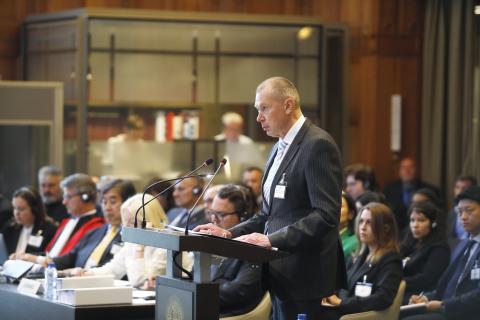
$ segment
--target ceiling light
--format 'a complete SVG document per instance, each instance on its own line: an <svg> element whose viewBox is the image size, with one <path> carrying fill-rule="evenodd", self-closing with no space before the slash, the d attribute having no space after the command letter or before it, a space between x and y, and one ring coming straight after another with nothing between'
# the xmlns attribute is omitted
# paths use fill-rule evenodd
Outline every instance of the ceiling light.
<svg viewBox="0 0 480 320"><path fill-rule="evenodd" d="M313 33L314 31L312 27L303 27L298 31L297 36L297 38L300 40L305 40L309 38Z"/></svg>

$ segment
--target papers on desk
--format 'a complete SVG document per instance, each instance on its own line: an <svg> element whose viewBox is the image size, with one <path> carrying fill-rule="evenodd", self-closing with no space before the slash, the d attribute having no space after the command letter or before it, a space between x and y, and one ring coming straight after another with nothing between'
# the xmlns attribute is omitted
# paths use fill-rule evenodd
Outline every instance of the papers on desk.
<svg viewBox="0 0 480 320"><path fill-rule="evenodd" d="M66 289L58 290L57 295L57 302L76 306L87 305L117 304L132 304L132 287L98 287L96 288L88 288Z"/></svg>

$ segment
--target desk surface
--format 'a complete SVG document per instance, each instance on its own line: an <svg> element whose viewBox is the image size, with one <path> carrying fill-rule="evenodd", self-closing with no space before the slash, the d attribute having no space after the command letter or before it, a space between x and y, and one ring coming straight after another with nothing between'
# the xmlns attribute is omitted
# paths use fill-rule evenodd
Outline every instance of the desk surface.
<svg viewBox="0 0 480 320"><path fill-rule="evenodd" d="M41 319L53 320L57 319L68 320L81 320L113 319L117 320L126 319L154 319L155 315L155 304L131 304L84 306L73 306L50 301L43 298L43 296L23 294L17 291L17 285L1 283L0 286L0 314L2 320L19 320L26 319L30 320Z"/></svg>

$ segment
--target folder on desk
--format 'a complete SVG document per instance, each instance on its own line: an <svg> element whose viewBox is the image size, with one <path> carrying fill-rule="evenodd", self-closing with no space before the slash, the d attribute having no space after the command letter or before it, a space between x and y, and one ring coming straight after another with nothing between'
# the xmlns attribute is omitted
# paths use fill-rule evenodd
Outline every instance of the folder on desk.
<svg viewBox="0 0 480 320"><path fill-rule="evenodd" d="M87 305L119 304L132 304L132 287L99 287L95 288L88 288L66 289L57 290L57 302L76 306Z"/></svg>

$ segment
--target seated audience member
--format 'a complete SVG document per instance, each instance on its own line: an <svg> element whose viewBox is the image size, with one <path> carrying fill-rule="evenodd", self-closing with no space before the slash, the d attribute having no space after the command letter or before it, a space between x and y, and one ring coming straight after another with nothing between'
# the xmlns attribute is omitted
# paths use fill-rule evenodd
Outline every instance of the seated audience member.
<svg viewBox="0 0 480 320"><path fill-rule="evenodd" d="M105 275L110 274L114 275L115 279L121 279L126 275L131 285L135 287L140 287L144 286L148 278L165 274L166 264L166 250L163 249L125 242L122 248L114 255L112 259L104 265L100 267L83 270L80 269L72 270L72 274L93 275ZM155 200L145 206L145 211L147 224L147 228L163 228L164 225L168 224L168 220L160 204ZM121 207L121 218L123 227L133 227L135 217L135 213L142 204L142 194L137 194L124 202ZM150 201L153 197L147 194L145 197L145 202ZM138 219L143 219L143 212L141 209L138 214Z"/></svg>
<svg viewBox="0 0 480 320"><path fill-rule="evenodd" d="M404 274L404 279L406 283L405 298L405 305L411 295L433 290L442 274L448 265L450 257L450 250L445 239L445 235L438 227L437 220L440 214L439 209L432 203L428 201L414 202L409 210L410 214L410 227L405 239L402 243L400 252L403 258Z"/></svg>
<svg viewBox="0 0 480 320"><path fill-rule="evenodd" d="M81 240L88 232L101 227L104 223L103 217L98 217L96 207L96 186L92 179L86 174L77 173L67 177L60 183L63 190L63 202L66 206L71 217L63 220L59 226L55 235L45 249L49 257L53 258L70 252Z"/></svg>
<svg viewBox="0 0 480 320"><path fill-rule="evenodd" d="M14 218L0 230L4 237L5 243L9 254L13 254L10 258L14 258L18 255L26 253L40 253L44 251L47 245L54 235L56 230L56 227L52 219L46 216L45 209L41 196L34 188L28 187L22 187L14 192L12 203L14 214Z"/></svg>
<svg viewBox="0 0 480 320"><path fill-rule="evenodd" d="M435 190L439 195L439 192L437 188L419 179L417 175L416 163L413 159L408 157L401 160L399 168L399 179L396 180L386 185L384 189L384 193L388 204L392 209L396 219L399 230L403 230L408 229L409 219L407 213L414 192L421 188L429 188Z"/></svg>
<svg viewBox="0 0 480 320"><path fill-rule="evenodd" d="M477 186L468 188L456 197L457 210L464 228L469 233L469 238L461 241L453 251L449 266L442 275L436 287L436 289L423 295L413 295L410 299L410 303L426 303L427 313L404 318L411 320L415 319L419 320L440 319L460 319L471 320L478 319L480 312L480 216L480 187Z"/></svg>
<svg viewBox="0 0 480 320"><path fill-rule="evenodd" d="M413 195L411 201L412 204L425 201L429 201L434 204L437 208L441 208L442 206L441 202L437 194L433 189L427 188L421 188L417 190L413 193Z"/></svg>
<svg viewBox="0 0 480 320"><path fill-rule="evenodd" d="M397 241L397 229L394 216L388 206L378 203L368 203L359 214L357 232L362 246L360 253L348 271L348 290L341 290L338 296L334 295L326 299L329 303L338 307L338 315L370 311L378 311L388 308L392 303L397 293L402 277L402 264Z"/></svg>
<svg viewBox="0 0 480 320"><path fill-rule="evenodd" d="M211 209L214 197L218 194L219 190L223 188L225 186L223 185L211 185L206 191L203 196L203 200L204 208L207 209Z"/></svg>
<svg viewBox="0 0 480 320"><path fill-rule="evenodd" d="M257 167L249 167L245 169L242 175L242 183L251 189L255 197L256 202L257 206L258 211L262 206L262 202L263 202L261 186L262 182L263 174L263 170Z"/></svg>
<svg viewBox="0 0 480 320"><path fill-rule="evenodd" d="M444 212L441 208L443 208L442 202L439 197L436 191L432 189L428 188L420 188L414 192L411 200L411 204L414 204L425 201L429 201L437 207L438 211L438 215L436 219L436 224L438 229L441 234L446 234L446 216ZM406 230L402 230L404 235L409 231L407 227Z"/></svg>
<svg viewBox="0 0 480 320"><path fill-rule="evenodd" d="M41 264L44 268L50 263L54 262L57 269L62 270L77 267L82 267L87 268L100 266L111 260L114 252L120 248L121 240L120 230L121 228L121 220L120 207L123 202L135 194L135 189L132 183L129 181L117 179L103 186L100 194L102 210L105 219L107 223L100 227L87 233L77 245L69 252L63 255L53 258L45 257L38 257L31 255L25 255L23 259Z"/></svg>
<svg viewBox="0 0 480 320"><path fill-rule="evenodd" d="M375 175L373 171L369 166L361 164L353 164L345 168L345 189L348 194L356 201L360 196L368 191L376 191L378 186L376 180Z"/></svg>
<svg viewBox="0 0 480 320"><path fill-rule="evenodd" d="M157 199L165 212L167 212L171 209L174 208L175 204L173 196L173 188L168 189L173 184L170 182L163 182L156 185L147 190L147 193L153 196L156 196L163 192L163 194L157 197ZM166 179L158 177L153 177L147 184L144 188L144 190L149 186L153 184L161 181Z"/></svg>
<svg viewBox="0 0 480 320"><path fill-rule="evenodd" d="M190 210L199 198L202 192L204 185L203 179L199 178L189 178L182 181L174 187L173 197L174 197L176 207L169 210L167 214L171 225L182 228L186 227L187 218L189 210ZM189 228L192 229L198 225L207 223L208 221L205 215L205 209L200 203L191 214L189 224Z"/></svg>
<svg viewBox="0 0 480 320"><path fill-rule="evenodd" d="M378 192L369 191L367 192L366 192L356 199L355 204L357 209L357 213L359 211L370 202L375 202L379 203L386 204L386 200L384 195L382 193Z"/></svg>
<svg viewBox="0 0 480 320"><path fill-rule="evenodd" d="M449 243L452 248L460 241L467 238L468 236L467 232L463 228L460 217L455 210L455 208L452 208L449 213L447 219L447 235ZM453 189L454 199L462 192L468 188L472 186L477 186L477 180L475 177L468 175L462 175L457 178Z"/></svg>
<svg viewBox="0 0 480 320"><path fill-rule="evenodd" d="M243 119L241 115L237 113L233 112L226 112L222 117L223 131L219 134L214 137L214 140L219 141L225 141L229 143L251 144L254 141L250 138L242 134L243 130Z"/></svg>
<svg viewBox="0 0 480 320"><path fill-rule="evenodd" d="M45 206L47 215L53 219L57 225L61 223L63 219L65 219L69 217L67 210L62 200L62 189L59 185L63 178L63 174L61 170L53 166L45 166L40 169L38 173L39 189L43 202Z"/></svg>
<svg viewBox="0 0 480 320"><path fill-rule="evenodd" d="M345 258L346 265L349 266L352 259L352 256L356 251L358 247L358 239L355 233L355 220L357 211L353 199L347 194L342 191L342 202L340 218L339 227L343 250Z"/></svg>
<svg viewBox="0 0 480 320"><path fill-rule="evenodd" d="M246 313L254 309L264 296L265 292L261 285L261 268L248 262L230 258L223 258L217 265L213 264L211 277L212 281L219 284L220 304L220 313L221 317L237 315ZM230 184L222 187L214 198L211 209L207 210L208 215L214 224L224 229L229 229L250 217L254 198L247 188Z"/></svg>

